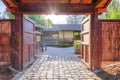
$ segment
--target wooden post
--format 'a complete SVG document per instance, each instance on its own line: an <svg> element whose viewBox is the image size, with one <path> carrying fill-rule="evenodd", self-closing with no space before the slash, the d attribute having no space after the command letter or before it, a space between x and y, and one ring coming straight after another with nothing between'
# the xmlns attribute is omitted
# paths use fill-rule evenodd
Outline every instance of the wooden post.
<svg viewBox="0 0 120 80"><path fill-rule="evenodd" d="M16 69L21 70L23 69L23 15L18 13L19 14L15 14L15 20L16 34L17 38L16 39L16 44L15 42L16 46L16 48L17 58L18 56L17 60L18 68Z"/></svg>
<svg viewBox="0 0 120 80"><path fill-rule="evenodd" d="M91 31L92 29L91 33L92 31L91 36L91 42L92 40L91 45L91 50L92 48L91 55L91 69L94 70L100 69L101 63L101 54L103 54L99 51L101 50L100 46L101 48L100 44L101 46L100 41L101 41L100 34L101 36L100 32L101 30L99 28L100 25L98 23L98 9L94 9L93 15L92 13L91 16L92 20L92 24L91 28L92 26Z"/></svg>

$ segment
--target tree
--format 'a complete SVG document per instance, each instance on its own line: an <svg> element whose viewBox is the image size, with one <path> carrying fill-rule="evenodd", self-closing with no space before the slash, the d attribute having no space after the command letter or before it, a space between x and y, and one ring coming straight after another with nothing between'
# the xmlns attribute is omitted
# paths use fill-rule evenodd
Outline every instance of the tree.
<svg viewBox="0 0 120 80"><path fill-rule="evenodd" d="M45 21L43 17L44 16L38 15L30 15L29 18L33 20L37 23L42 25L45 26Z"/></svg>
<svg viewBox="0 0 120 80"><path fill-rule="evenodd" d="M47 28L52 27L52 21L48 19L47 21L44 17L45 16L39 15L30 15L29 18L33 20L38 24L40 24Z"/></svg>
<svg viewBox="0 0 120 80"><path fill-rule="evenodd" d="M47 22L45 23L47 28L51 28L53 23L50 19L48 19L44 22Z"/></svg>
<svg viewBox="0 0 120 80"><path fill-rule="evenodd" d="M74 15L69 15L67 18L67 23L70 24L80 24L84 17L83 15L78 15L80 16Z"/></svg>
<svg viewBox="0 0 120 80"><path fill-rule="evenodd" d="M118 0L112 0L110 4L107 9L107 12L100 16L101 19L120 19L120 1Z"/></svg>

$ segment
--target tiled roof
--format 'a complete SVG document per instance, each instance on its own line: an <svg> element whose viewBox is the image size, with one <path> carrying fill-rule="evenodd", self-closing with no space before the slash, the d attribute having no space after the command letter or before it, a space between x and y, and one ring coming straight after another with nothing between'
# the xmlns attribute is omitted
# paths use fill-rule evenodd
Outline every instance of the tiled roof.
<svg viewBox="0 0 120 80"><path fill-rule="evenodd" d="M54 23L53 28L49 28L44 30L45 31L81 31L81 25L79 24L55 24Z"/></svg>

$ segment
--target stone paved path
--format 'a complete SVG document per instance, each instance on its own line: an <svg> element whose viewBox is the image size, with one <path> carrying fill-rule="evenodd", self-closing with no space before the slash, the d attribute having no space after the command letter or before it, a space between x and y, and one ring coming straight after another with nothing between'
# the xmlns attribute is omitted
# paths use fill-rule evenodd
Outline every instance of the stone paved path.
<svg viewBox="0 0 120 80"><path fill-rule="evenodd" d="M89 71L86 67L80 60L79 56L74 55L68 56L51 56L43 55L42 58L38 58L36 62L31 66L19 80L101 80L100 78L96 76L93 72Z"/></svg>
<svg viewBox="0 0 120 80"><path fill-rule="evenodd" d="M51 56L68 56L75 55L74 52L74 48L72 47L63 48L53 47L47 47L47 50L45 52L44 50L44 54Z"/></svg>

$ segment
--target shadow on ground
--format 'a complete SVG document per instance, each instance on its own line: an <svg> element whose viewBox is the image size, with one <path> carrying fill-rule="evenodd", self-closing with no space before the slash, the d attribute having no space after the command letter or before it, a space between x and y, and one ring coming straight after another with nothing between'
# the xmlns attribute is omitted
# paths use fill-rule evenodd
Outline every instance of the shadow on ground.
<svg viewBox="0 0 120 80"><path fill-rule="evenodd" d="M102 80L120 80L120 65L119 61L114 62L116 61L105 61L103 62L102 63L102 68L101 72L98 73L98 76L101 77Z"/></svg>
<svg viewBox="0 0 120 80"><path fill-rule="evenodd" d="M98 76L103 80L120 80L120 73L119 73L115 75L110 74L107 72L103 70L102 71L97 73Z"/></svg>

